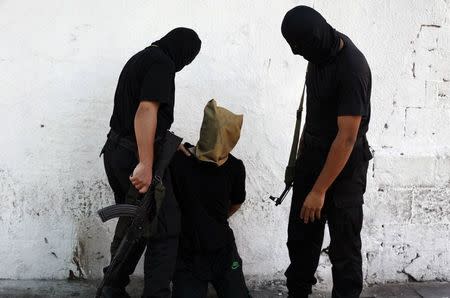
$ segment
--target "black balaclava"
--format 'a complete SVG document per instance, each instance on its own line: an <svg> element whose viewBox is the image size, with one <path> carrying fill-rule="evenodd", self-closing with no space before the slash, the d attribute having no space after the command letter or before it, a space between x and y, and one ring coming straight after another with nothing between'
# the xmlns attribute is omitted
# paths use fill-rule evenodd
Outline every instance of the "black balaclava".
<svg viewBox="0 0 450 298"><path fill-rule="evenodd" d="M185 66L191 63L200 51L201 45L201 41L195 31L191 29L187 28L180 27L174 29L167 34L159 40L153 43L152 45L156 45L162 49L172 60L175 66L176 72L180 71Z"/></svg>
<svg viewBox="0 0 450 298"><path fill-rule="evenodd" d="M322 15L312 8L305 6L298 6L288 11L283 20L281 28L282 33L295 55L300 55L313 64L325 64L333 60L339 51L340 41L338 33L334 28L329 25Z"/></svg>

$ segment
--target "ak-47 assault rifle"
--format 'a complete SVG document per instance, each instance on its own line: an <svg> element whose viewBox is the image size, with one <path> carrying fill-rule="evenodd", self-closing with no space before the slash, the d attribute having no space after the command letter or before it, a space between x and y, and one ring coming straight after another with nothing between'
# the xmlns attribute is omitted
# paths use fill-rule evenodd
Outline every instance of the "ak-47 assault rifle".
<svg viewBox="0 0 450 298"><path fill-rule="evenodd" d="M131 249L144 235L145 228L150 225L157 214L155 195L155 189L162 184L162 177L171 160L182 140L171 132L167 132L165 137L159 147L157 151L156 161L154 165L154 177L147 193L138 201L138 205L124 204L113 205L99 210L98 214L103 222L119 217L131 217L132 221L125 235L104 275L103 279L97 288L96 297L102 297L103 288L120 269L127 257Z"/></svg>
<svg viewBox="0 0 450 298"><path fill-rule="evenodd" d="M269 198L273 201L275 202L275 206L277 206L281 204L284 200L287 195L291 189L292 187L292 183L290 184L286 184L284 191L282 193L279 197L270 196Z"/></svg>
<svg viewBox="0 0 450 298"><path fill-rule="evenodd" d="M305 96L306 82L306 77L305 80L299 106L296 117L296 125L295 125L293 141L292 145L288 164L285 171L285 188L280 197L276 197L272 196L268 197L273 201L274 201L276 206L280 205L283 201L289 192L293 185L294 180L295 176L295 166L296 160L299 154L299 146L301 142L300 132L301 128L301 124L303 108Z"/></svg>

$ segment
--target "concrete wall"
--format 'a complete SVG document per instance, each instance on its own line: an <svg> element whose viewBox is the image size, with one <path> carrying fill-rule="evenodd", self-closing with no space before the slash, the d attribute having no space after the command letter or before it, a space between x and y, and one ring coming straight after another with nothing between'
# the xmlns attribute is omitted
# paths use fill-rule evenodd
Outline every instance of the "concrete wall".
<svg viewBox="0 0 450 298"><path fill-rule="evenodd" d="M267 196L282 190L283 169L287 160L298 101L306 64L301 58L292 55L280 32L280 24L285 11L298 4L314 5L339 30L348 34L366 55L373 72L373 117L368 137L376 155L370 166L363 235L364 277L367 283L413 280L448 280L450 276L450 140L450 65L449 0L311 1L102 1L23 1L1 0L0 7L0 202L0 278L67 278L71 269L75 276L98 277L108 258L108 244L113 226L100 223L94 211L113 202L98 153L105 140L115 87L120 70L129 57L175 26L190 26L197 30L203 41L203 48L196 61L177 76L177 99L174 131L194 143L197 139L204 104L213 97L221 104L245 115L242 139L234 152L247 166L248 201L231 221L245 265L245 272L253 282L280 279L289 261L285 245L289 201L276 209ZM330 261L323 255L318 274L321 285L330 286Z"/></svg>

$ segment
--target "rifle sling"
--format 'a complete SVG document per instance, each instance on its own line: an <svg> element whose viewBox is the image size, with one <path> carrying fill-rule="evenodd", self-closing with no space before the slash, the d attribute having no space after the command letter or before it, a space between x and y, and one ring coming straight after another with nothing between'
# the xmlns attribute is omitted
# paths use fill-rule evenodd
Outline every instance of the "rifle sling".
<svg viewBox="0 0 450 298"><path fill-rule="evenodd" d="M295 165L298 153L300 137L300 133L303 108L305 98L306 82L306 78L303 87L303 89L298 110L297 109L296 121L290 155L287 167L285 173L285 184L288 186L292 184L294 179L295 171Z"/></svg>

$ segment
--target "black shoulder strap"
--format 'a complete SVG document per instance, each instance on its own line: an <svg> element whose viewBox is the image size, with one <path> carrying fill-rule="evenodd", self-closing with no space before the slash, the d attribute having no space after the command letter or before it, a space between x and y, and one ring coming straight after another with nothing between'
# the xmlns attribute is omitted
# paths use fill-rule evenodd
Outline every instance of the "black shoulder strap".
<svg viewBox="0 0 450 298"><path fill-rule="evenodd" d="M286 168L285 175L285 181L286 185L290 185L293 183L295 175L295 164L297 156L299 144L301 124L301 121L305 97L306 83L306 76L305 78L305 82L303 86L303 89L299 106L296 117L296 122L291 150L288 164Z"/></svg>

